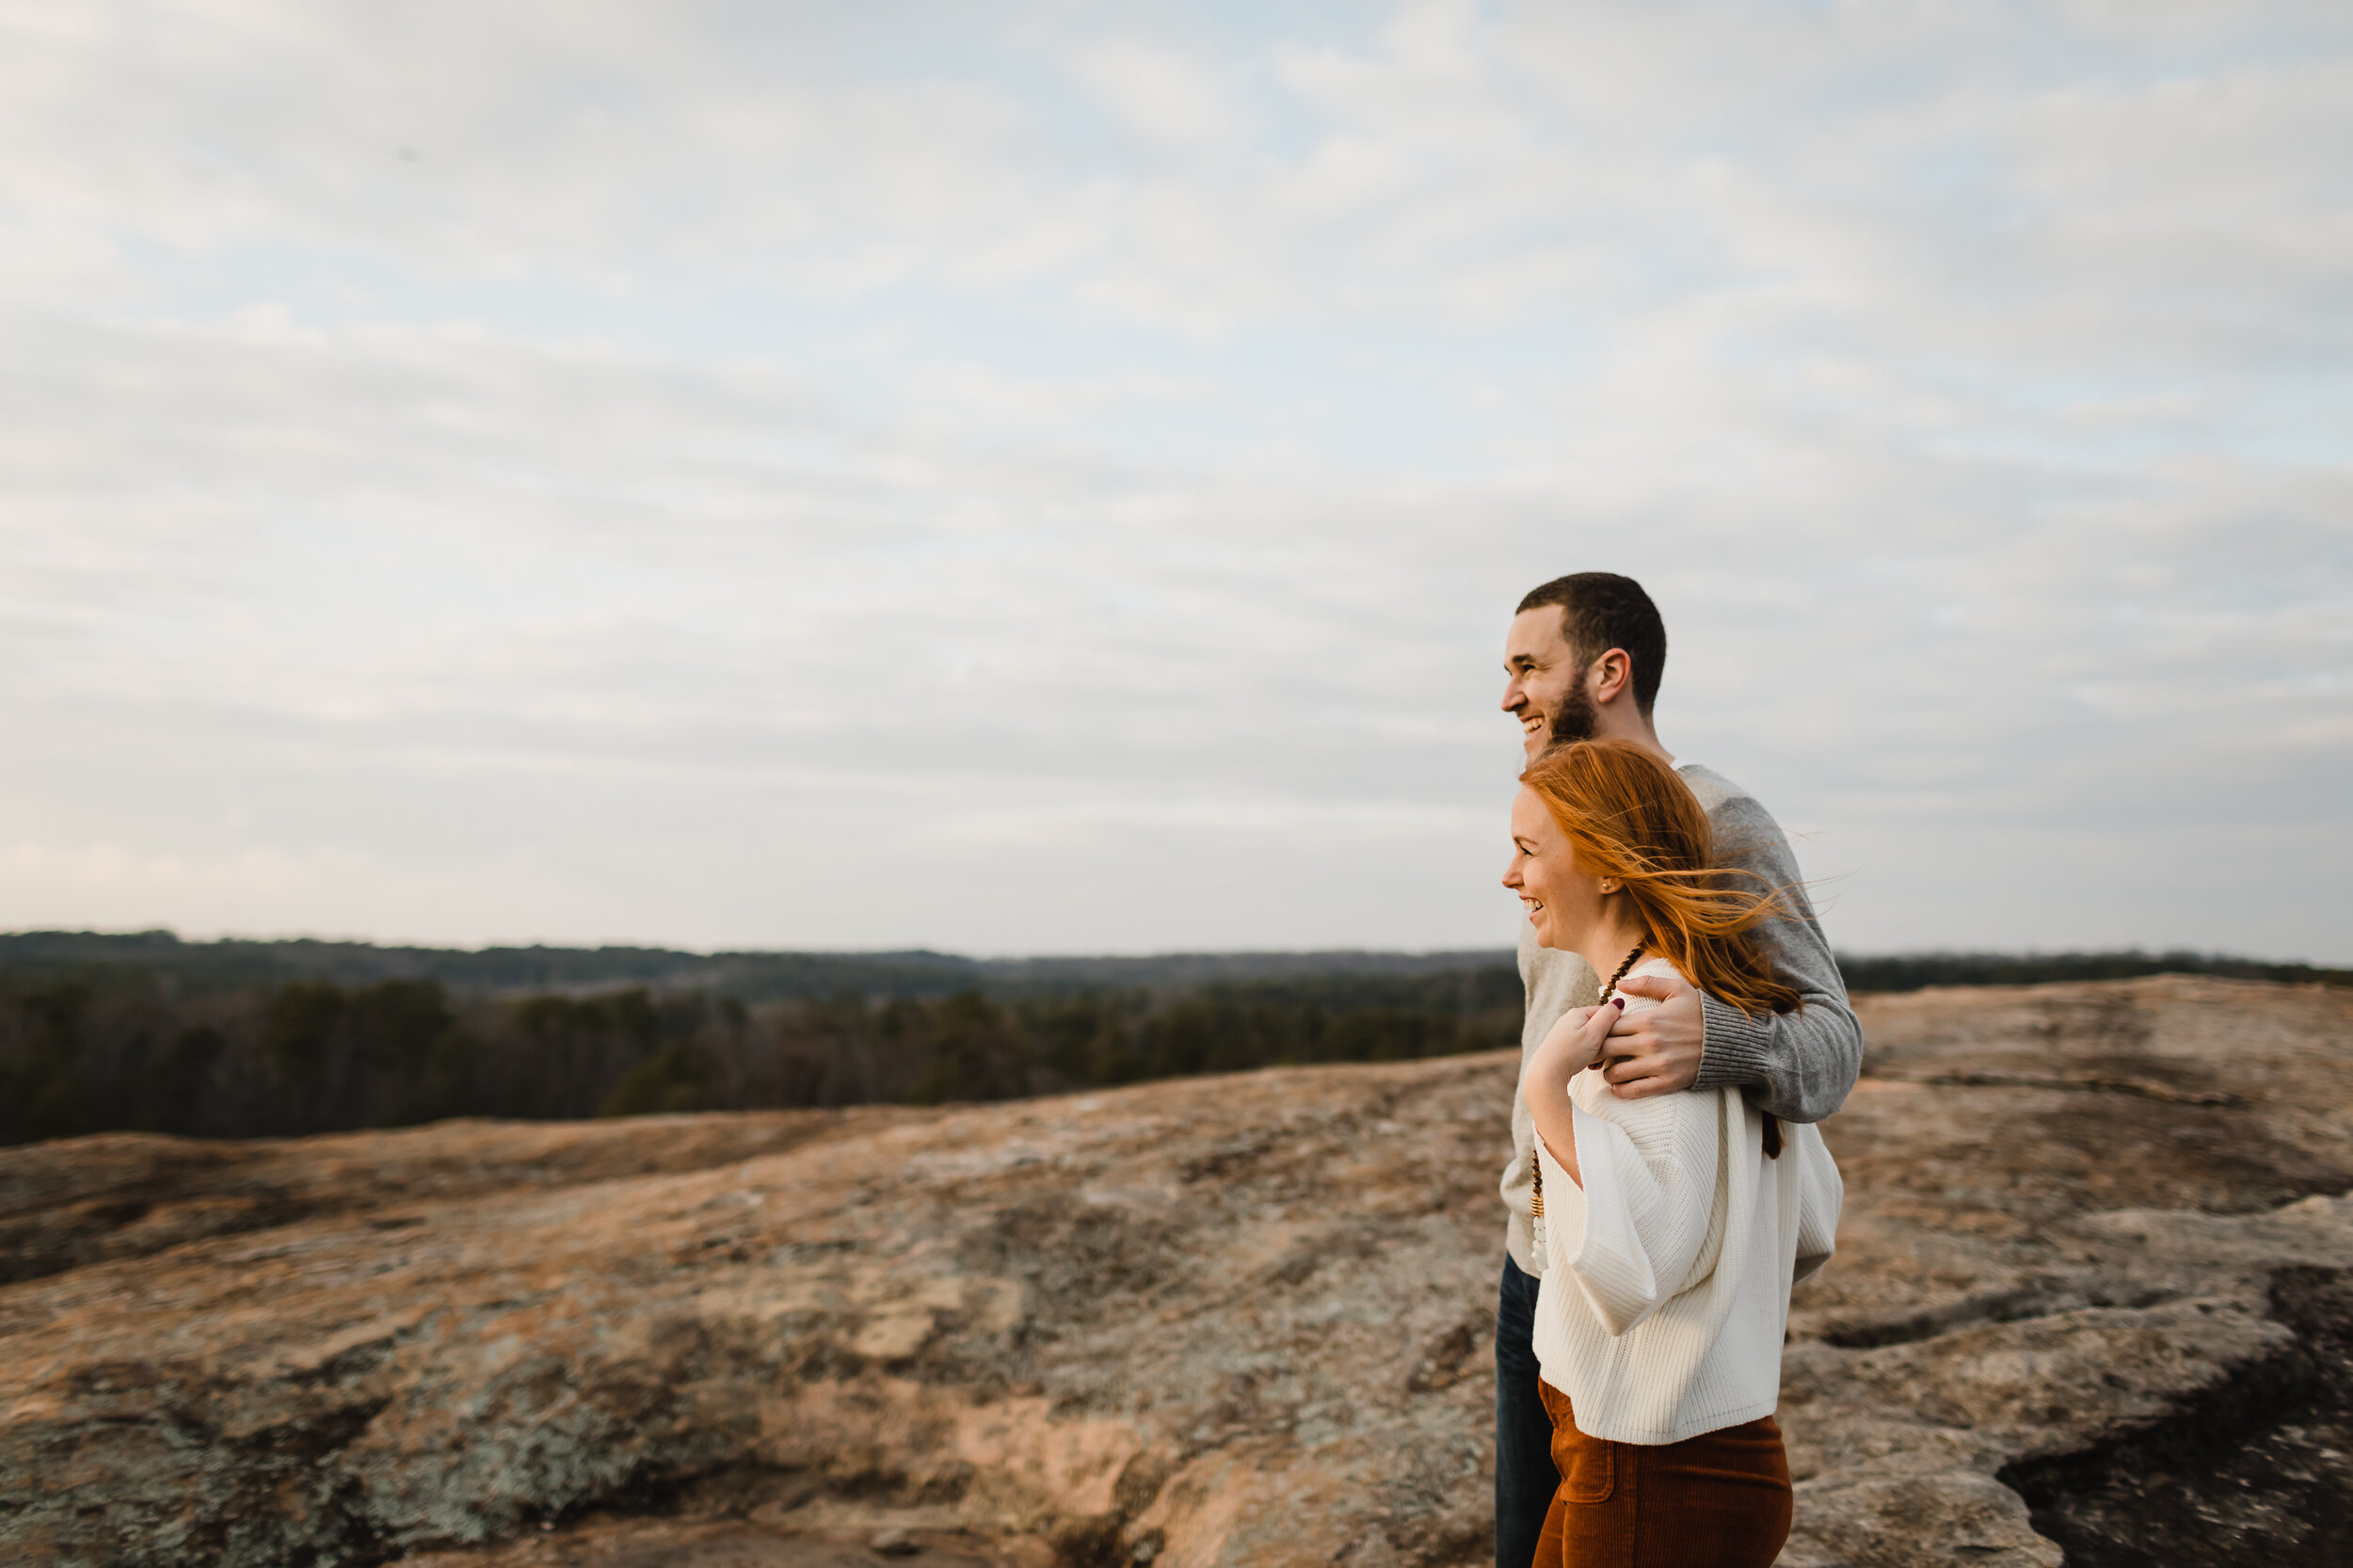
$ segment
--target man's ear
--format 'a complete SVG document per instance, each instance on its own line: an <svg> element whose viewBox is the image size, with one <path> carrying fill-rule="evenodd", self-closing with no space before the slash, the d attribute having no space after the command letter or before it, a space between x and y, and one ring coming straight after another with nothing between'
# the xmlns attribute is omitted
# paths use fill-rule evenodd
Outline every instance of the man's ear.
<svg viewBox="0 0 2353 1568"><path fill-rule="evenodd" d="M1606 705L1627 688L1631 680L1632 668L1630 656L1623 649L1613 648L1603 654L1589 666L1590 694L1596 704Z"/></svg>

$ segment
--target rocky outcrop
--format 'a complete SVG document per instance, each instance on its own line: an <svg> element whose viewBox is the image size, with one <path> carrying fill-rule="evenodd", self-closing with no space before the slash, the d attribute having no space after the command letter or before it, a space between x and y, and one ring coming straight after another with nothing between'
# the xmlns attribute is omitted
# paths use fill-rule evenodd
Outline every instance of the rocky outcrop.
<svg viewBox="0 0 2353 1568"><path fill-rule="evenodd" d="M2113 984L1925 993L1867 1002L1868 1076L1829 1128L1850 1194L1834 1265L1800 1295L1785 1377L1785 1419L1805 1483L1788 1563L2035 1562L2089 1568L2188 1567L2255 1562L2310 1568L2353 1560L2353 1444L2347 1444L2353 1257L2353 1007L2346 992L2169 977Z"/></svg>
<svg viewBox="0 0 2353 1568"><path fill-rule="evenodd" d="M1111 1094L971 1108L669 1118L552 1127L472 1124L247 1146L107 1136L0 1153L0 1548L8 1560L100 1563L771 1564L1457 1564L1485 1559L1497 1163L1513 1065L1491 1056L1166 1082ZM1871 1075L1828 1129L1849 1186L1839 1256L1795 1304L1782 1412L1801 1489L1788 1564L2100 1564L2345 1561L2353 1256L2353 996L2170 977L2106 985L1932 993L1870 1001Z"/></svg>
<svg viewBox="0 0 2353 1568"><path fill-rule="evenodd" d="M710 1169L837 1133L888 1124L897 1111L865 1107L851 1112L807 1112L577 1124L447 1122L426 1133L359 1134L229 1144L118 1133L0 1150L0 1286L107 1260L145 1256L200 1238L272 1228L302 1219L518 1190L549 1189L625 1176Z"/></svg>

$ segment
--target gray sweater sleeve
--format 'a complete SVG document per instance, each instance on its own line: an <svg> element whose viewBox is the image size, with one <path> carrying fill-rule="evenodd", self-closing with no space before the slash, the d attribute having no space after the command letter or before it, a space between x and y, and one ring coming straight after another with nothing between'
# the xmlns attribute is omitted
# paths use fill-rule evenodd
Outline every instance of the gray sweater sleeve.
<svg viewBox="0 0 2353 1568"><path fill-rule="evenodd" d="M1759 1086L1752 1096L1766 1112L1792 1122L1817 1123L1838 1110L1858 1076L1862 1059L1862 1031L1845 992L1844 982L1800 881L1796 860L1777 822L1753 798L1733 790L1708 805L1721 862L1758 875L1784 897L1797 918L1771 920L1758 934L1776 972L1802 994L1802 1007L1795 1013L1755 1018L1702 993L1705 1043L1696 1088Z"/></svg>

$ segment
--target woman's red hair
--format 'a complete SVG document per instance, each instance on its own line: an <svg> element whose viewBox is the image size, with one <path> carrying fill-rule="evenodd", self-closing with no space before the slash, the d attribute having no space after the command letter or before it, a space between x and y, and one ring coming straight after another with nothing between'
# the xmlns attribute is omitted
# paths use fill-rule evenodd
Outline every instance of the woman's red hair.
<svg viewBox="0 0 2353 1568"><path fill-rule="evenodd" d="M1776 976L1753 933L1769 920L1786 917L1779 893L1752 873L1716 866L1713 835L1706 814L1684 780L1653 752L1628 742L1591 739L1555 747L1528 768L1519 780L1543 800L1587 871L1621 882L1645 931L1648 953L1666 959L1697 988L1752 1016L1793 1011L1801 1004L1800 993ZM1755 891L1734 885L1742 877L1757 885Z"/></svg>

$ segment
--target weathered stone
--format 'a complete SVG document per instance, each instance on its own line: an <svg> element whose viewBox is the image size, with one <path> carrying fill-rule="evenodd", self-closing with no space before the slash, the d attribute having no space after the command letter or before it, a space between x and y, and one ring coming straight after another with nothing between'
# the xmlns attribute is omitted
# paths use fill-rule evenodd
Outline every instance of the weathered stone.
<svg viewBox="0 0 2353 1568"><path fill-rule="evenodd" d="M0 1557L54 1563L838 1564L886 1560L947 1564L1458 1564L1486 1557L1497 1165L1512 1064L1495 1055L1397 1065L1292 1069L1017 1104L522 1127L480 1123L246 1145L112 1136L0 1152L0 1236L19 1282L0 1291ZM1866 1002L1873 1074L1827 1130L1849 1180L1839 1256L1795 1304L1782 1416L1801 1492L1787 1562L1812 1567L2078 1563L2331 1562L2353 1496L2343 1431L2353 1392L2353 1000L2343 993L2166 978L2108 985L1931 993ZM2272 1478L2242 1486L2206 1433ZM2169 1513L2147 1506L2152 1475L2185 1499Z"/></svg>
<svg viewBox="0 0 2353 1568"><path fill-rule="evenodd" d="M1865 1002L1872 1075L1827 1129L1849 1184L1839 1258L1795 1303L1782 1415L1801 1482L1796 1531L1784 1561L1808 1564L2057 1563L2056 1546L2026 1532L2029 1517L2082 1568L2261 1561L2315 1567L2343 1561L2267 1525L2251 1558L2233 1523L2266 1512L2261 1489L2211 1483L2206 1466L2184 1465L2172 1479L2210 1518L2185 1535L2173 1519L2075 1506L2096 1476L2069 1474L2067 1458L2200 1429L2215 1404L2248 1387L2293 1387L2345 1410L2326 1368L2346 1367L2353 1345L2316 1338L2273 1310L2272 1282L2281 1270L2336 1270L2353 1262L2353 1201L2339 1196L2353 1181L2353 998L2344 993L2169 977L2114 984L1926 993ZM2353 1461L2321 1435L2285 1442L2316 1474L2307 1494L2353 1507Z"/></svg>
<svg viewBox="0 0 2353 1568"><path fill-rule="evenodd" d="M136 1134L107 1134L54 1144L0 1148L0 1283L34 1278L87 1264L152 1254L188 1240L280 1225L315 1214L377 1209L377 1224L393 1230L412 1222L393 1208L401 1198L449 1199L519 1188L549 1188L626 1176L706 1169L810 1141L885 1125L902 1112L891 1107L722 1116L664 1116L581 1124L443 1122L429 1139L365 1133L223 1144Z"/></svg>

